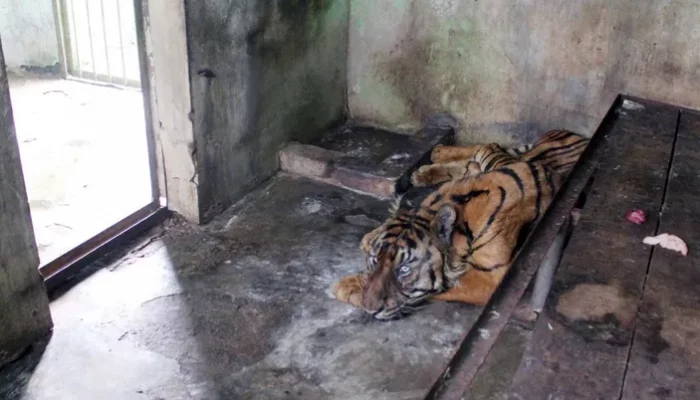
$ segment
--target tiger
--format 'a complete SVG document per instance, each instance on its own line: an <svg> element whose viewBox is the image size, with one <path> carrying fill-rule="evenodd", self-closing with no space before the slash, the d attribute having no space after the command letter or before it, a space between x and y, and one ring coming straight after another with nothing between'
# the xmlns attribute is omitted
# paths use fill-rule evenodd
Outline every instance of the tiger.
<svg viewBox="0 0 700 400"><path fill-rule="evenodd" d="M557 178L565 177L578 159L581 150L585 148L588 140L578 141L584 137L562 130L551 130L546 133L536 143L514 148L505 149L496 143L486 145L468 146L453 146L437 145L431 155L432 163L421 167L412 177L413 186L428 186L452 180L460 179L486 171L490 171L509 164L517 160L528 161L544 165L554 172ZM556 151L571 150L564 153ZM573 147L568 149L570 143Z"/></svg>
<svg viewBox="0 0 700 400"><path fill-rule="evenodd" d="M544 213L561 185L587 146L588 138L565 130L551 130L535 143L520 152L506 150L496 144L461 146L436 146L431 153L431 163L416 170L411 177L414 186L440 186L425 198L417 209L403 210L397 207L385 222L362 238L360 248L366 255L366 272L341 278L331 289L337 299L360 308L380 320L388 320L409 314L421 303L427 300L448 301L479 305L486 304L509 269L513 258L530 225Z"/></svg>

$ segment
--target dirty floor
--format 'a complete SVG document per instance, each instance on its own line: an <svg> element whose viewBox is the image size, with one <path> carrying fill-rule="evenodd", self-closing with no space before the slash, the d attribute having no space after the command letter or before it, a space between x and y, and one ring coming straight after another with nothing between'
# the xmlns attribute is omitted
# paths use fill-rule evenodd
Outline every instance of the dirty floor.
<svg viewBox="0 0 700 400"><path fill-rule="evenodd" d="M386 217L387 203L338 188L282 174L204 227L194 227L173 219L153 231L126 254L112 256L112 260L93 267L97 271L53 300L51 309L56 326L47 346L36 346L29 355L0 373L0 399L183 399L422 399L443 371L466 329L473 324L480 310L466 305L434 303L402 321L380 322L332 298L329 288L340 277L363 269L364 261L357 244L373 222Z"/></svg>
<svg viewBox="0 0 700 400"><path fill-rule="evenodd" d="M47 263L152 201L142 93L135 90L93 85L75 81L41 78L33 76L10 75L9 79L14 118L36 238L42 264Z"/></svg>
<svg viewBox="0 0 700 400"><path fill-rule="evenodd" d="M545 306L540 313L512 313L507 324L490 324L489 336L497 338L493 343L487 337L469 341L460 363L455 363L440 399L650 399L697 399L700 379L700 341L697 333L700 326L699 255L696 245L700 240L698 167L700 163L700 112L624 96L616 102L597 131L570 182L579 185L591 175L578 221L555 273ZM643 245L643 238L663 233L678 235L689 245L688 253L683 255L667 249ZM625 212L634 209L645 210L647 221L639 225L626 221ZM502 318L517 303L495 300ZM518 258L512 269L517 277L528 259ZM523 250L529 257L535 256L536 248L531 241ZM501 290L509 293L514 285L506 285ZM568 196L551 206L556 210ZM564 194L570 191L570 185L563 189ZM489 351L468 351L473 348Z"/></svg>
<svg viewBox="0 0 700 400"><path fill-rule="evenodd" d="M13 400L76 399L425 399L544 399L553 398L696 399L700 380L698 259L692 243L700 242L698 166L700 162L700 113L651 102L617 101L592 140L585 156L516 259L510 276L486 308L440 303L429 304L416 314L397 321L380 322L331 298L330 287L339 277L361 270L364 263L358 246L361 236L386 217L388 203L344 189L281 173L205 227L194 227L172 218L135 243L93 265L80 282L57 292L51 306L56 327L52 336L29 351L26 357L0 370L0 398ZM554 238L559 226L583 193L581 216L554 277L546 306L539 314L514 312L529 301L526 288ZM691 247L686 257L642 244L643 237L664 232L678 233ZM648 211L646 224L636 225L624 221L624 210L639 208ZM306 152L292 154L302 166Z"/></svg>

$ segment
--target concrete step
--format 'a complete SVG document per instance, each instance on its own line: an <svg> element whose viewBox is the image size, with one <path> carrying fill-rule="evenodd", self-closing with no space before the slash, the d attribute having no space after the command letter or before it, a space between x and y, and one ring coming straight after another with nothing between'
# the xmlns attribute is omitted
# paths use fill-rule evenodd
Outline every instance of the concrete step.
<svg viewBox="0 0 700 400"><path fill-rule="evenodd" d="M453 144L456 127L456 121L449 116L439 115L428 119L422 129L414 135L405 135L350 123L326 133L316 142L309 144L291 143L280 151L280 166L283 171L384 199L392 198L396 194L406 192L410 187L410 176L415 169L428 162L432 148L438 144Z"/></svg>

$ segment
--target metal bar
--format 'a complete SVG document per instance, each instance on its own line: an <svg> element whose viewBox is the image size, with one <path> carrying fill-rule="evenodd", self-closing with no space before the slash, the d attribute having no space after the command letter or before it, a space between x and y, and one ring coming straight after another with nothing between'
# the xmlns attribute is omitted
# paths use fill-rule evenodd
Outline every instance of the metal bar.
<svg viewBox="0 0 700 400"><path fill-rule="evenodd" d="M142 0L134 0L135 25L140 73L140 84L142 91L143 98L145 123L151 181L151 190L154 201L160 201L161 197L165 198L167 193L161 193L161 189L159 185L159 173L154 127L153 112L151 100L152 88L150 65L148 61L147 51L146 24L145 8L148 4Z"/></svg>
<svg viewBox="0 0 700 400"><path fill-rule="evenodd" d="M89 4L90 0L86 0L86 10L88 30L88 35L90 47L91 59L92 65L92 69L95 75L97 74L97 69L95 61L94 49L93 42L93 37L91 25L90 13L90 9Z"/></svg>
<svg viewBox="0 0 700 400"><path fill-rule="evenodd" d="M48 291L52 290L79 272L85 267L110 251L155 225L163 221L168 215L168 210L156 202L153 202L135 212L61 256L50 262L41 266L38 270L44 278Z"/></svg>
<svg viewBox="0 0 700 400"><path fill-rule="evenodd" d="M560 263L569 241L578 223L579 218L587 196L592 186L594 179L593 175L584 188L580 198L570 213L569 218L560 232L552 247L546 255L546 259L539 268L533 288L530 303L531 310L539 314L543 310L553 282L555 273Z"/></svg>
<svg viewBox="0 0 700 400"><path fill-rule="evenodd" d="M541 312L544 306L549 293L554 275L563 255L565 239L572 224L569 217L560 230L545 257L542 263L539 267L536 274L532 293L530 301L530 308L537 313Z"/></svg>
<svg viewBox="0 0 700 400"><path fill-rule="evenodd" d="M53 11L55 22L56 33L59 50L59 65L61 78L65 79L68 75L67 48L66 39L70 37L68 33L66 33L65 20L63 12L64 7L61 0L53 0Z"/></svg>
<svg viewBox="0 0 700 400"><path fill-rule="evenodd" d="M104 10L104 0L100 0L101 17L102 19L101 21L103 37L103 43L105 52L105 56L106 66L107 70L108 82L112 83L112 78L110 65L109 54L109 48L108 44L107 35L106 20Z"/></svg>
<svg viewBox="0 0 700 400"><path fill-rule="evenodd" d="M106 75L95 75L90 72L85 72L83 78L75 76L70 75L65 79L79 82L103 87L107 87L123 89L132 89L136 90L141 91L141 82L136 80L128 80L126 84L120 83L110 83L106 82Z"/></svg>
<svg viewBox="0 0 700 400"><path fill-rule="evenodd" d="M74 36L75 40L75 47L73 47L77 63L77 72L79 77L82 78L83 76L79 49L78 40L79 35L78 34L77 25L75 15L75 9L73 0L68 0L69 4L70 12L70 21L69 26L72 25L72 35L71 40Z"/></svg>
<svg viewBox="0 0 700 400"><path fill-rule="evenodd" d="M505 327L560 229L595 171L605 149L606 137L617 121L617 113L625 97L620 95L615 100L587 147L547 211L531 232L524 245L519 251L503 282L483 310L477 321L463 338L459 348L444 369L443 375L432 387L426 399L461 399L470 388L474 378ZM484 338L480 332L489 332Z"/></svg>
<svg viewBox="0 0 700 400"><path fill-rule="evenodd" d="M122 69L122 76L124 84L127 85L128 81L126 68L125 55L123 40L122 24L121 11L120 0L116 0L117 8L118 30L119 37L120 51Z"/></svg>

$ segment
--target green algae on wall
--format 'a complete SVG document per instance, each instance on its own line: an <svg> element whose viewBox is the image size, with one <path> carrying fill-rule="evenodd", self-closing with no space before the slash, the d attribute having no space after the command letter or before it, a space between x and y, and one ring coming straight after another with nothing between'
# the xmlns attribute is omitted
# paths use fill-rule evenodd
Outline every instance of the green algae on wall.
<svg viewBox="0 0 700 400"><path fill-rule="evenodd" d="M350 100L353 116L380 126L407 132L415 131L425 117L438 112L449 111L463 121L469 119L469 114L484 112L485 106L474 102L475 93L493 90L506 84L491 73L489 62L494 58L484 46L484 27L480 21L460 11L466 7L463 2L437 1L409 1L375 2L371 0L351 0ZM369 52L365 44L374 51Z"/></svg>
<svg viewBox="0 0 700 400"><path fill-rule="evenodd" d="M695 87L700 79L700 25L693 22L700 13L700 3L681 0L666 0L655 2L593 0L577 2L558 0L539 2L532 0L351 0L348 93L350 116L389 129L414 132L425 115L439 110L456 116L462 126L459 136L463 142L495 141L505 143L532 141L548 129L565 128L587 135L592 134L617 94L623 92L693 108L700 108L700 94L687 88Z"/></svg>

